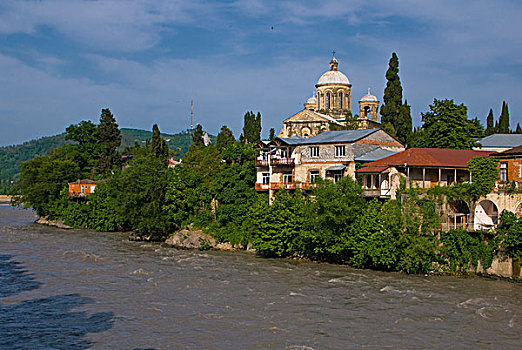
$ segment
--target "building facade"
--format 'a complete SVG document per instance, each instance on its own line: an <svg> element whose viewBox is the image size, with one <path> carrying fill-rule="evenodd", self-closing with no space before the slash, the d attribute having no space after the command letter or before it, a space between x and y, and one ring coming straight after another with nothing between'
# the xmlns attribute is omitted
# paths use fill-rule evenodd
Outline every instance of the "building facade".
<svg viewBox="0 0 522 350"><path fill-rule="evenodd" d="M326 131L316 136L308 138L297 136L286 138L279 137L270 142L263 142L259 144L259 154L256 160L257 177L256 182L256 190L271 192L283 188L309 190L318 177L329 179L335 182L345 176L355 178L356 162L366 162L378 159L404 150L404 145L381 129L365 129L359 130Z"/></svg>

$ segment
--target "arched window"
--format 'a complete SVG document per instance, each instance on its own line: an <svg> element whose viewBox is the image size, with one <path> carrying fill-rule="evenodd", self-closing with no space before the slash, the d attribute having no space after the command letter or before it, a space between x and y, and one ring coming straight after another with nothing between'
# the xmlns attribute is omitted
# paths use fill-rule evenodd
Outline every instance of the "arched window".
<svg viewBox="0 0 522 350"><path fill-rule="evenodd" d="M371 107L367 106L364 109L364 115L368 120L371 116Z"/></svg>
<svg viewBox="0 0 522 350"><path fill-rule="evenodd" d="M330 99L331 95L330 92L327 92L326 95L326 102L325 100L326 109L330 109Z"/></svg>
<svg viewBox="0 0 522 350"><path fill-rule="evenodd" d="M321 108L321 99L322 95L318 93L317 94L317 109L320 110Z"/></svg>
<svg viewBox="0 0 522 350"><path fill-rule="evenodd" d="M343 109L343 93L341 90L339 93L339 109Z"/></svg>

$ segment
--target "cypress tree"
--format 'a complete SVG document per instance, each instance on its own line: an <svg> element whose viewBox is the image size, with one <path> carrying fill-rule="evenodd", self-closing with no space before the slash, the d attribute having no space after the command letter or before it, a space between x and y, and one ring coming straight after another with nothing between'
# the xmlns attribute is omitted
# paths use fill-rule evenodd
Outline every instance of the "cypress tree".
<svg viewBox="0 0 522 350"><path fill-rule="evenodd" d="M194 131L193 138L193 145L196 146L204 146L204 141L203 139L204 135L202 127L199 123L196 127L196 130Z"/></svg>
<svg viewBox="0 0 522 350"><path fill-rule="evenodd" d="M485 135L488 136L494 134L496 131L496 129L494 125L494 118L492 109L490 109L487 117L486 124L486 128Z"/></svg>
<svg viewBox="0 0 522 350"><path fill-rule="evenodd" d="M101 173L106 173L112 169L115 165L119 164L119 154L117 150L121 143L121 134L117 123L109 108L102 109L100 120L100 123L97 128L98 130L98 142L100 146L100 157L98 161L98 168Z"/></svg>
<svg viewBox="0 0 522 350"><path fill-rule="evenodd" d="M273 128L271 128L269 132L269 141L273 141L275 138L275 129Z"/></svg>
<svg viewBox="0 0 522 350"><path fill-rule="evenodd" d="M502 134L509 134L510 132L509 112L507 102L503 101L501 113L499 119L499 121L498 132Z"/></svg>
<svg viewBox="0 0 522 350"><path fill-rule="evenodd" d="M516 134L522 134L522 129L519 123L517 123L516 130Z"/></svg>
<svg viewBox="0 0 522 350"><path fill-rule="evenodd" d="M166 142L161 136L159 128L157 124L154 124L153 127L152 135L152 139L150 144L151 150L154 156L161 159L166 161L168 157L169 149L168 151L168 146Z"/></svg>
<svg viewBox="0 0 522 350"><path fill-rule="evenodd" d="M387 82L383 98L383 105L381 108L381 124L389 130L394 130L399 141L406 143L412 129L411 108L405 103L403 108L402 98L403 96L403 91L399 75L399 61L395 52L393 52L389 62L388 69L386 73L386 78Z"/></svg>
<svg viewBox="0 0 522 350"><path fill-rule="evenodd" d="M411 108L408 104L406 100L404 104L401 105L400 110L399 118L395 126L396 130L396 133L398 140L405 144L406 144L409 138L412 131L412 125Z"/></svg>

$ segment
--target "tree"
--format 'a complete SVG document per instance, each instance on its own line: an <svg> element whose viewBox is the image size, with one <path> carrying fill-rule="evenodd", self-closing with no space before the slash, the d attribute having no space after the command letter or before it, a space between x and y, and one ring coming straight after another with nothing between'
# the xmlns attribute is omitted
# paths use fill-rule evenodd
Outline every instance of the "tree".
<svg viewBox="0 0 522 350"><path fill-rule="evenodd" d="M516 134L522 134L522 129L519 123L517 123L516 129L515 133L516 131Z"/></svg>
<svg viewBox="0 0 522 350"><path fill-rule="evenodd" d="M412 131L412 123L411 110L411 106L405 100L405 103L401 105L399 113L399 117L395 125L396 131L396 135L398 140L405 144L407 143L409 138Z"/></svg>
<svg viewBox="0 0 522 350"><path fill-rule="evenodd" d="M383 100L384 104L381 108L381 125L386 126L388 131L395 131L397 139L403 143L406 143L412 129L412 123L410 106L406 103L402 104L403 91L399 75L399 61L395 51L389 61L389 66L386 75L387 83L384 92Z"/></svg>
<svg viewBox="0 0 522 350"><path fill-rule="evenodd" d="M505 134L509 134L510 132L510 126L509 115L508 104L504 101L503 101L501 113L499 118L498 133Z"/></svg>
<svg viewBox="0 0 522 350"><path fill-rule="evenodd" d="M494 118L492 109L490 109L487 118L486 125L485 136L488 136L494 134L496 131L494 123Z"/></svg>
<svg viewBox="0 0 522 350"><path fill-rule="evenodd" d="M260 142L261 138L261 115L258 111L257 116L251 111L245 114L244 117L243 133L241 134L240 139L241 143L249 143L256 144Z"/></svg>
<svg viewBox="0 0 522 350"><path fill-rule="evenodd" d="M456 105L453 100L446 99L442 100L434 99L433 104L429 106L430 111L425 113L421 113L423 122L421 134L413 137L414 141L410 146L415 147L453 148L460 149L471 149L477 142L473 139L480 131L478 119L471 121L467 119L467 108L464 104Z"/></svg>
<svg viewBox="0 0 522 350"><path fill-rule="evenodd" d="M167 142L162 138L158 125L154 123L153 127L152 140L151 138L150 148L152 153L155 157L164 161L168 160L168 155L169 151Z"/></svg>
<svg viewBox="0 0 522 350"><path fill-rule="evenodd" d="M221 152L224 148L237 144L237 143L234 136L232 131L226 126L222 126L220 132L217 137L216 148Z"/></svg>
<svg viewBox="0 0 522 350"><path fill-rule="evenodd" d="M100 123L98 126L98 142L100 145L100 157L98 161L98 169L103 174L109 172L114 166L119 164L119 154L117 150L121 143L121 133L114 117L110 110L107 108L102 110L100 119Z"/></svg>
<svg viewBox="0 0 522 350"><path fill-rule="evenodd" d="M269 141L273 141L274 140L276 136L275 135L275 129L273 128L271 128L269 132Z"/></svg>
<svg viewBox="0 0 522 350"><path fill-rule="evenodd" d="M191 143L195 146L204 146L204 141L203 139L204 135L202 126L199 123L196 127L196 131L195 129L192 139L193 137L193 143Z"/></svg>

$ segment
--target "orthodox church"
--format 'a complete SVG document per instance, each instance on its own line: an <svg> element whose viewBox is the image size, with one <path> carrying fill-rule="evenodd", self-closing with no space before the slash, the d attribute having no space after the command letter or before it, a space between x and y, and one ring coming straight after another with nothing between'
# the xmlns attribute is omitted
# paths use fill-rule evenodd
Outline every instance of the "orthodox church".
<svg viewBox="0 0 522 350"><path fill-rule="evenodd" d="M298 136L307 138L328 130L332 124L342 127L346 124L346 116L351 109L351 84L348 78L345 74L338 70L338 60L333 56L330 62L330 69L321 76L315 86L317 92L304 103L304 109L295 114L283 121L283 127L278 136L284 138ZM374 129L380 127L379 118L379 102L375 96L370 94L370 89L367 94L359 101L359 111L357 122L359 129Z"/></svg>

